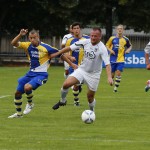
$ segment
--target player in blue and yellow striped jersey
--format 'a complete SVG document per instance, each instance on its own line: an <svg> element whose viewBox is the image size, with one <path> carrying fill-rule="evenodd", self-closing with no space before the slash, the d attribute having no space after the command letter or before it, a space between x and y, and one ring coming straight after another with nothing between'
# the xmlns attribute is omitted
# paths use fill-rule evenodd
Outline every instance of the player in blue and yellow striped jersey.
<svg viewBox="0 0 150 150"><path fill-rule="evenodd" d="M33 97L32 90L35 90L40 86L47 82L48 78L48 74L47 71L50 64L50 58L51 54L58 52L58 49L51 46L42 42L40 42L39 33L37 30L33 30L29 32L29 42L19 42L20 38L28 33L28 30L26 29L21 29L20 33L12 40L11 44L15 47L20 49L24 49L27 56L30 62L30 70L22 77L18 79L18 85L15 93L15 97L14 101L16 109L17 112L14 114L8 117L9 118L18 118L22 117L22 94L26 93L25 94L27 95L27 99L28 101L25 109L23 112L23 114L27 114L31 111L34 106L32 99ZM65 56L61 56L61 58L68 62L71 66L72 65L71 62L67 61L67 59Z"/></svg>
<svg viewBox="0 0 150 150"><path fill-rule="evenodd" d="M72 27L73 37L69 38L66 43L66 46L69 46L80 40L89 39L90 37L86 35L83 34L82 36L81 31L81 24L78 22L74 22L72 25ZM84 53L83 50L83 48L78 49L74 50L76 51L70 52L70 55L73 57L75 57L76 61L74 62L76 65L80 65L82 61ZM73 87L74 103L75 106L79 106L79 98L78 96L81 91L81 85L74 85ZM73 73L74 71L74 70L70 65L69 70L69 74Z"/></svg>
<svg viewBox="0 0 150 150"><path fill-rule="evenodd" d="M111 36L107 42L106 45L107 48L110 52L110 60L112 71L112 78L114 78L115 77L114 93L115 92L117 92L117 88L119 87L121 80L121 72L122 72L124 68L125 58L125 54L129 53L131 51L132 47L132 46L129 40L126 36L123 35L124 28L123 25L118 25L116 28L117 33L116 36ZM115 76L116 73L116 77Z"/></svg>

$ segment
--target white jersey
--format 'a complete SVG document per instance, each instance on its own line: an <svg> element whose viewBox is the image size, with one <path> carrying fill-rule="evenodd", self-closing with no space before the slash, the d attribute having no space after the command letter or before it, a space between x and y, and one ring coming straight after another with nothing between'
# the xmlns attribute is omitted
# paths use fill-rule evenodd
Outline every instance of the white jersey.
<svg viewBox="0 0 150 150"><path fill-rule="evenodd" d="M93 45L92 44L90 39L85 39L87 40L82 40L77 42L70 46L71 50L73 51L77 49L79 49L79 47L82 47L84 51L84 55L81 65L78 67L80 68L86 72L91 73L96 73L100 74L102 70L102 64L104 60L105 65L106 65L110 64L109 57L107 49L103 43L101 42L97 43L99 44Z"/></svg>
<svg viewBox="0 0 150 150"><path fill-rule="evenodd" d="M62 45L65 45L68 39L74 36L71 34L67 34L65 35L64 36L62 40Z"/></svg>
<svg viewBox="0 0 150 150"><path fill-rule="evenodd" d="M146 46L144 50L146 54L147 53L150 53L150 41Z"/></svg>

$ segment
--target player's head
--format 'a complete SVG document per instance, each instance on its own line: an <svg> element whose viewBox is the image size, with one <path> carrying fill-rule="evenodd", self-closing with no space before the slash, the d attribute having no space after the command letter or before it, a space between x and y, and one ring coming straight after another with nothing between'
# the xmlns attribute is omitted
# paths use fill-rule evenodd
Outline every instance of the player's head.
<svg viewBox="0 0 150 150"><path fill-rule="evenodd" d="M39 44L40 39L39 38L39 31L34 29L32 29L29 33L29 37L28 35L29 40L32 44L34 46L38 46Z"/></svg>
<svg viewBox="0 0 150 150"><path fill-rule="evenodd" d="M124 31L124 26L120 24L120 25L117 26L116 29L118 35L121 36L122 36L122 35Z"/></svg>
<svg viewBox="0 0 150 150"><path fill-rule="evenodd" d="M81 24L78 22L74 22L72 25L72 31L75 37L76 37L80 36L81 28Z"/></svg>
<svg viewBox="0 0 150 150"><path fill-rule="evenodd" d="M96 28L93 28L90 34L91 43L94 45L98 44L100 42L102 35L101 29L98 27L94 27Z"/></svg>

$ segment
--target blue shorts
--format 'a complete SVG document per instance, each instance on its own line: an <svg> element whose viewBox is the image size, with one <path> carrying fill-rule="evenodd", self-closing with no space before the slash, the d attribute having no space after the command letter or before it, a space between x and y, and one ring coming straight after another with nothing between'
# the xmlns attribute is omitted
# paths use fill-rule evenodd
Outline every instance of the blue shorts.
<svg viewBox="0 0 150 150"><path fill-rule="evenodd" d="M74 70L72 67L69 67L69 74L71 74L75 71Z"/></svg>
<svg viewBox="0 0 150 150"><path fill-rule="evenodd" d="M34 90L36 89L43 84L47 82L48 78L48 73L46 72L35 72L29 71L26 75L18 79L18 82L17 91L20 91L21 93L25 93L24 89L24 85L28 83L28 84L32 85L32 89Z"/></svg>
<svg viewBox="0 0 150 150"><path fill-rule="evenodd" d="M118 70L122 72L123 72L124 66L124 62L120 63L111 63L111 72L113 73Z"/></svg>

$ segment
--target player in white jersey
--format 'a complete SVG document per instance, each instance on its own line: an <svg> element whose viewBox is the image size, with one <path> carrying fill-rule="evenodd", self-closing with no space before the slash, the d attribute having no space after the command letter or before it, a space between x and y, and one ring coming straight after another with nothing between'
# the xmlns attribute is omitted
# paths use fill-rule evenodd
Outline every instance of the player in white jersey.
<svg viewBox="0 0 150 150"><path fill-rule="evenodd" d="M51 55L51 57L55 57L59 54L64 53L68 51L72 51L79 48L80 47L82 47L84 51L84 55L83 60L81 64L65 81L61 89L61 98L59 102L52 107L55 110L62 106L66 105L66 98L68 91L69 87L70 87L75 84L83 83L87 84L88 88L87 96L90 110L94 111L94 106L95 108L96 101L94 97L97 90L100 79L100 75L102 71L102 64L103 60L106 66L106 70L108 79L108 83L111 85L113 85L113 80L111 76L111 68L108 53L106 48L104 44L101 41L100 42L102 33L100 28L93 28L90 35L90 39L82 40L75 43L69 47L66 47L60 51L56 53Z"/></svg>
<svg viewBox="0 0 150 150"><path fill-rule="evenodd" d="M69 30L70 33L65 35L64 36L62 40L61 47L62 48L64 48L68 39L73 37L72 26L73 25L70 25ZM65 72L64 73L64 77L67 78L69 74L69 66L67 62L65 60L64 62L64 68Z"/></svg>
<svg viewBox="0 0 150 150"><path fill-rule="evenodd" d="M150 41L146 46L144 50L145 52L145 59L146 67L149 71L150 70L150 66L149 68L150 64L149 58L150 56ZM150 88L149 84L148 82L145 88L145 92L147 92Z"/></svg>

